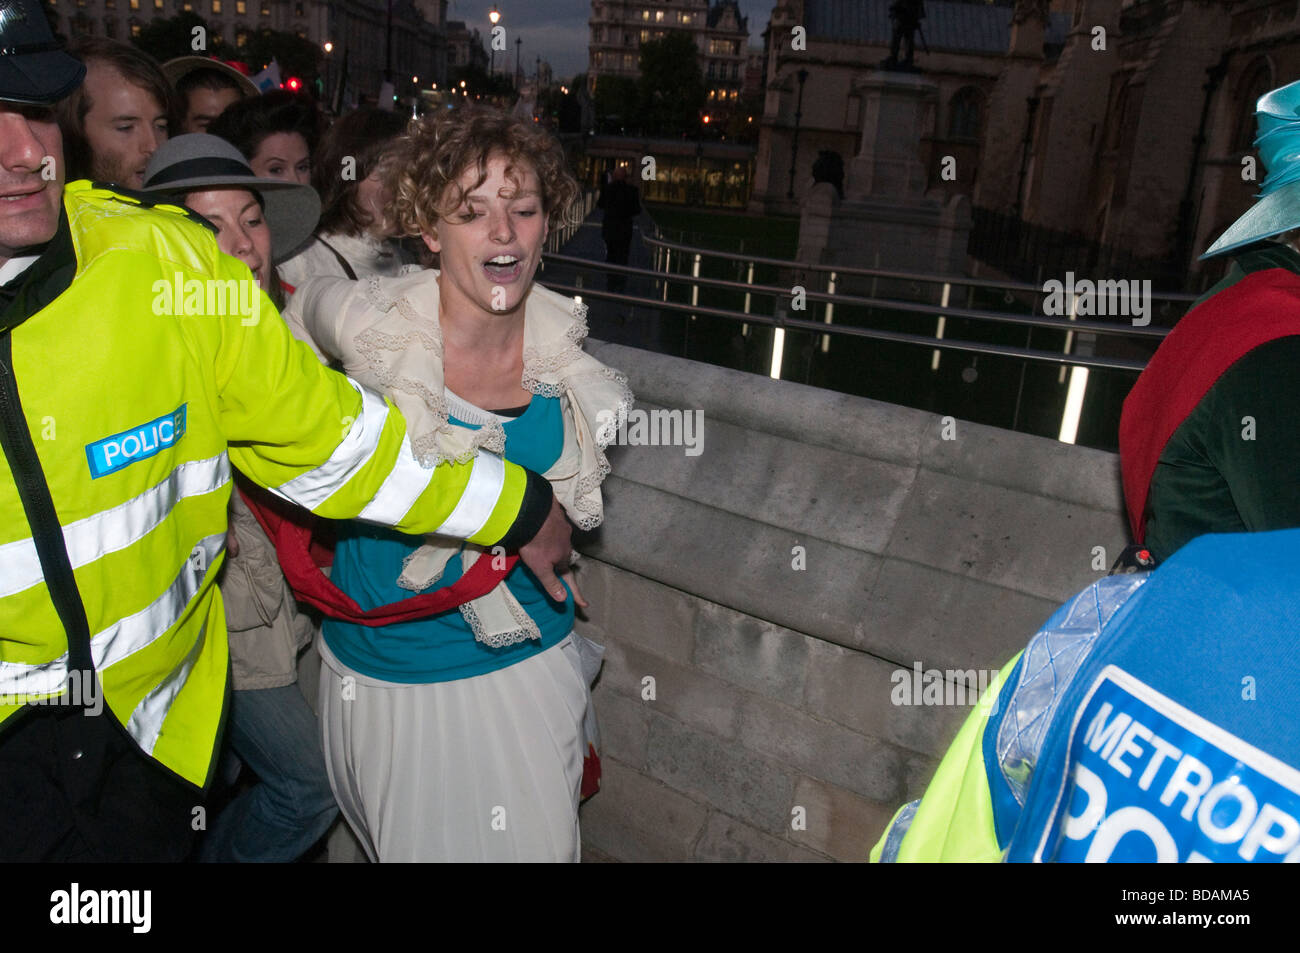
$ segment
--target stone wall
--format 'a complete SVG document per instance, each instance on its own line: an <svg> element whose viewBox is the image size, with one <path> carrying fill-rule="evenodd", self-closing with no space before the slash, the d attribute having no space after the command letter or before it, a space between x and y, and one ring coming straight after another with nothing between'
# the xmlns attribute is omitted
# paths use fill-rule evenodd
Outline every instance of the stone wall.
<svg viewBox="0 0 1300 953"><path fill-rule="evenodd" d="M1126 541L1115 456L846 395L593 341L592 354L629 374L640 408L703 411L703 443L692 456L682 446L625 446L612 450L605 526L584 542L579 582L592 607L578 629L608 649L595 694L603 736L604 786L582 809L584 850L588 860L862 861L898 806L921 793L969 707L892 704L893 674L900 669L994 670L1018 650L1057 604L1095 579Z"/></svg>

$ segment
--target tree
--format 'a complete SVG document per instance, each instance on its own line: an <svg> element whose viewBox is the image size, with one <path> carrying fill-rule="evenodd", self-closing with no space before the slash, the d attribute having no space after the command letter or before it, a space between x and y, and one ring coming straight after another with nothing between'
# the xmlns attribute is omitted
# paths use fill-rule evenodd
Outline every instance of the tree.
<svg viewBox="0 0 1300 953"><path fill-rule="evenodd" d="M282 78L298 76L309 89L317 78L323 51L320 46L295 34L282 31L263 29L248 35L245 47L235 50L235 57L245 63L253 74L259 72L274 59L278 62Z"/></svg>
<svg viewBox="0 0 1300 953"><path fill-rule="evenodd" d="M224 42L219 33L214 34L200 15L190 11L183 11L172 17L154 19L142 28L140 35L132 40L137 47L161 63L179 56L194 55L206 55L226 59L234 52ZM196 36L201 39L201 45L196 49ZM196 35L195 28L201 28L202 33Z"/></svg>
<svg viewBox="0 0 1300 953"><path fill-rule="evenodd" d="M640 128L638 86L636 81L626 77L610 76L602 76L597 79L595 94L593 98L597 126L600 131L617 134L635 124Z"/></svg>
<svg viewBox="0 0 1300 953"><path fill-rule="evenodd" d="M670 31L664 38L641 45L640 78L637 84L638 115L645 132L652 135L694 134L698 130L700 114L705 104L706 95L703 78L697 60L697 48L690 34L683 31Z"/></svg>

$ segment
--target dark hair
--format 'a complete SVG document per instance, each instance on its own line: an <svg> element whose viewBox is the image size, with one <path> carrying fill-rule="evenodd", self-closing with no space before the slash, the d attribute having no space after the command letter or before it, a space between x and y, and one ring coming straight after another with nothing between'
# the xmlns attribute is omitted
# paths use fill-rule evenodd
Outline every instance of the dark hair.
<svg viewBox="0 0 1300 953"><path fill-rule="evenodd" d="M105 37L81 37L69 46L68 51L89 66L91 61L101 61L119 72L128 82L148 91L162 108L168 122L169 130L177 127L177 102L171 86L158 65L149 55L129 44ZM92 173L93 154L84 132L84 121L93 104L84 82L72 93L58 102L55 107L64 142L64 150L69 180L90 177Z"/></svg>
<svg viewBox="0 0 1300 953"><path fill-rule="evenodd" d="M243 97L247 89L226 72L212 67L199 67L184 74L175 84L176 94L187 103L189 94L192 90L201 88L217 91L232 89L238 91Z"/></svg>
<svg viewBox="0 0 1300 953"><path fill-rule="evenodd" d="M321 233L341 233L354 236L362 233L373 224L357 202L357 193L360 182L370 175L406 128L407 121L401 114L372 107L362 107L354 110L337 120L325 134L313 165L313 184L321 198L322 212L317 231Z"/></svg>
<svg viewBox="0 0 1300 953"><path fill-rule="evenodd" d="M308 145L309 153L314 155L320 135L321 120L315 105L308 97L283 90L274 90L262 96L248 98L231 104L208 127L207 132L225 139L237 148L251 164L266 137L280 133L299 133Z"/></svg>

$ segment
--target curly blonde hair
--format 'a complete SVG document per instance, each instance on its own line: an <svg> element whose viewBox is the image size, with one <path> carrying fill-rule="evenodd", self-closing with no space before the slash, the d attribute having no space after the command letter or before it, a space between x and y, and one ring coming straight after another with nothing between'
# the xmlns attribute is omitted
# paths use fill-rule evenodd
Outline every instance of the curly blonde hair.
<svg viewBox="0 0 1300 953"><path fill-rule="evenodd" d="M414 122L386 154L385 173L393 201L390 217L402 235L413 236L426 232L436 237L438 220L463 204L466 192L457 180L472 166L477 172L477 180L468 191L478 188L487 178L487 163L492 156L503 156L508 160L507 176L516 181L520 164L531 166L540 181L542 206L551 229L568 221L580 189L569 169L560 143L543 128L494 108L463 106L435 111Z"/></svg>

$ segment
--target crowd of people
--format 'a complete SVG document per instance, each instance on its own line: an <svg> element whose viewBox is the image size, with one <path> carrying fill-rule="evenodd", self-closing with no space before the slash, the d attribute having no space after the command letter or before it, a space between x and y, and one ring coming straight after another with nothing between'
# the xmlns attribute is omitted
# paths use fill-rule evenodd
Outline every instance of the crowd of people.
<svg viewBox="0 0 1300 953"><path fill-rule="evenodd" d="M278 91L262 95L230 65L189 54L160 65L129 44L89 37L62 51L32 0L13 0L27 15L0 18L0 766L0 859L290 861L304 857L342 813L370 860L578 860L578 802L598 786L599 763L590 689L602 651L574 631L575 608L587 605L572 573L571 529L600 525L606 448L633 401L624 377L584 352L585 307L534 282L548 233L570 214L579 189L549 133L495 110L466 106L411 120L366 107L327 122L312 99ZM1300 617L1296 531L1299 471L1295 440L1255 440L1286 431L1296 392L1300 257L1300 83L1261 99L1261 148L1271 172L1262 200L1210 252L1238 254L1234 270L1171 334L1128 399L1120 445L1139 572L1111 575L1062 607L993 689L1001 715L968 721L924 799L900 810L875 851L880 859L1256 859L1300 856L1299 716L1282 620ZM1235 671L1269 671L1277 696L1262 722L1213 680ZM1135 783L1123 762L1154 737L1175 776L1160 793L1164 814L1153 800L1160 759ZM626 220L637 201L619 175L602 204ZM1241 805L1233 816L1192 808L1200 797ZM611 256L626 255L626 235L609 228ZM1241 821L1268 792L1270 815Z"/></svg>
<svg viewBox="0 0 1300 953"><path fill-rule="evenodd" d="M624 417L632 399L624 378L584 353L585 307L532 283L548 231L568 215L579 192L558 143L545 132L496 110L462 107L411 121L371 106L328 121L311 97L276 90L262 95L238 69L192 54L159 64L129 43L87 37L60 51L38 11L0 25L8 51L0 60L3 191L0 219L6 360L14 375L0 396L10 481L0 491L10 565L26 569L0 592L0 853L5 859L291 861L302 858L343 813L371 860L578 860L578 802L600 777L590 693L601 650L573 632L574 605L586 605L572 572L571 528L599 525L608 440L597 416ZM264 307L175 311L143 319L157 280L253 287ZM56 445L33 447L20 416L72 404L92 406ZM66 687L79 679L102 688L104 719L74 718ZM76 372L37 387L31 369L57 370L49 352L77 353L96 340ZM318 648L319 687L298 683ZM75 444L82 463L52 453ZM46 604L19 624L14 613Z"/></svg>

